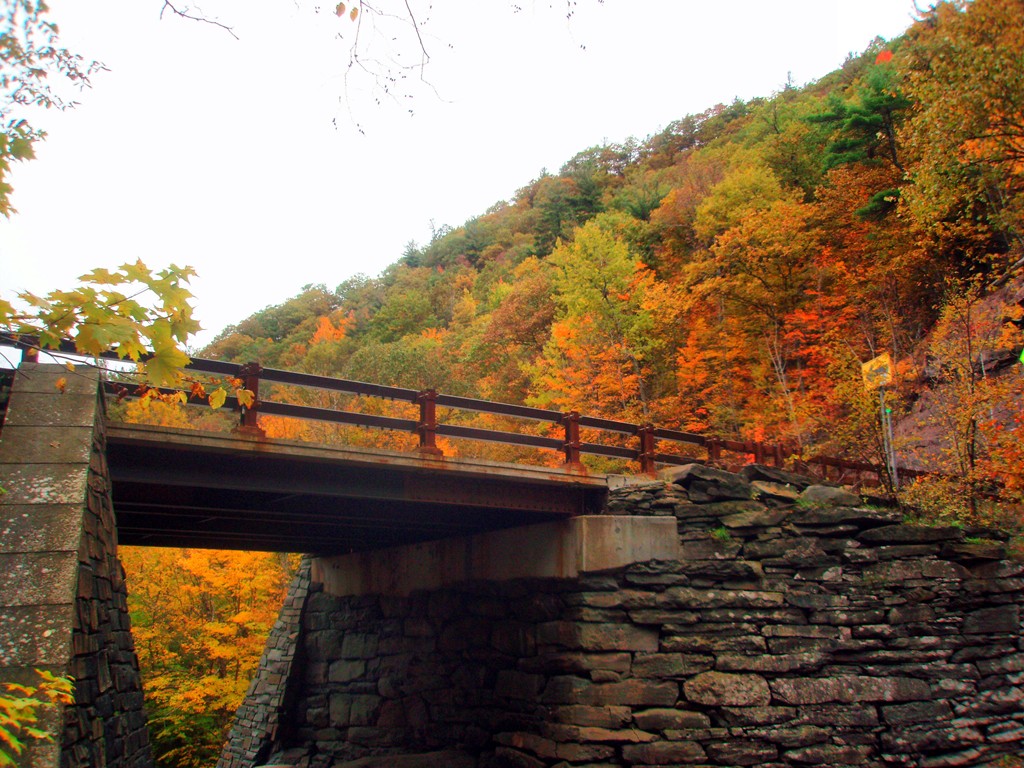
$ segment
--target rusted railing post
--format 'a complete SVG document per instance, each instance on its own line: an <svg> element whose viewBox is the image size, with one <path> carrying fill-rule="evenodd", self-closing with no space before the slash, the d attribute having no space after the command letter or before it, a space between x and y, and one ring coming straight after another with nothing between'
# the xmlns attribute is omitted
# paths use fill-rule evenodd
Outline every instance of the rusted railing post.
<svg viewBox="0 0 1024 768"><path fill-rule="evenodd" d="M652 474L656 471L655 462L655 452L656 448L654 432L654 426L649 424L638 427L638 435L640 440L639 457L640 469L642 473L648 474Z"/></svg>
<svg viewBox="0 0 1024 768"><path fill-rule="evenodd" d="M709 464L717 464L721 455L721 446L718 440L713 438L707 438L705 445L708 454L708 458L707 460Z"/></svg>
<svg viewBox="0 0 1024 768"><path fill-rule="evenodd" d="M765 458L766 454L765 449L765 445L760 441L754 441L753 445L754 463L761 465L765 464Z"/></svg>
<svg viewBox="0 0 1024 768"><path fill-rule="evenodd" d="M565 463L570 466L581 466L581 446L579 428L580 413L574 410L562 415L562 422L565 428L565 440L563 448L565 456Z"/></svg>
<svg viewBox="0 0 1024 768"><path fill-rule="evenodd" d="M433 456L440 456L444 454L436 444L436 433L437 427L436 406L437 392L432 389L422 390L417 396L416 400L420 408L420 415L416 430L419 436L419 445L418 449L420 453Z"/></svg>
<svg viewBox="0 0 1024 768"><path fill-rule="evenodd" d="M260 375L263 367L257 362L250 362L241 366L238 377L242 382L242 388L252 393L252 402L250 406L240 405L240 418L239 431L263 435L263 431L258 424L259 387Z"/></svg>

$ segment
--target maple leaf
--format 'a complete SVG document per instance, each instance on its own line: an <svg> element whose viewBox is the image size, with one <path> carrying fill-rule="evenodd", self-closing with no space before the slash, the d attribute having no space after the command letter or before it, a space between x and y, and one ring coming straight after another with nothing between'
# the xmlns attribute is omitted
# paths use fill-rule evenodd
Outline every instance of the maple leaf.
<svg viewBox="0 0 1024 768"><path fill-rule="evenodd" d="M219 388L210 393L208 398L209 406L213 409L220 409L224 404L227 397L227 391L222 387L217 387Z"/></svg>
<svg viewBox="0 0 1024 768"><path fill-rule="evenodd" d="M191 361L188 356L175 346L165 346L155 351L150 359L145 363L145 371L150 380L159 386L173 385L177 380L181 369Z"/></svg>
<svg viewBox="0 0 1024 768"><path fill-rule="evenodd" d="M240 406L248 408L252 406L254 402L254 393L250 390L242 388L238 388L235 393Z"/></svg>

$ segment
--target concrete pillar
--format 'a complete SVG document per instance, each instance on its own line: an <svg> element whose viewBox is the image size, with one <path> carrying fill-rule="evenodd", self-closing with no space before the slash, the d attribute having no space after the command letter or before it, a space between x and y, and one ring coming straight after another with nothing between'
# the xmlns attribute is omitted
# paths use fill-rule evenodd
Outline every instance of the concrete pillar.
<svg viewBox="0 0 1024 768"><path fill-rule="evenodd" d="M428 590L468 581L483 580L498 582L526 578L548 578L571 579L585 573L621 568L630 564L655 560L678 560L680 549L675 517L656 517L599 515L577 517L566 520L369 552L313 559L312 581L323 585L324 592L338 596L369 595L405 596L416 590Z"/></svg>

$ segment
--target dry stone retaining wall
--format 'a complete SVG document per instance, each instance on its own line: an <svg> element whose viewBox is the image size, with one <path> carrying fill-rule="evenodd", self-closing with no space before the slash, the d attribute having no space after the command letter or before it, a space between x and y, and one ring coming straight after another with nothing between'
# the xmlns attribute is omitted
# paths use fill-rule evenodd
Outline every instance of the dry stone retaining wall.
<svg viewBox="0 0 1024 768"><path fill-rule="evenodd" d="M218 763L218 768L235 768L262 763L275 743L284 741L287 735L287 711L294 702L301 676L292 672L299 660L299 641L303 614L310 587L310 559L305 556L290 586L278 618L270 633L266 647L246 696L234 719L229 737Z"/></svg>
<svg viewBox="0 0 1024 768"><path fill-rule="evenodd" d="M1020 753L1024 740L1024 651L1021 634L1024 564L1005 559L1002 537L996 532L907 526L895 510L866 508L853 495L766 468L748 468L743 477L693 465L660 480L612 492L609 513L676 516L683 555L677 561L644 563L570 580L470 583L404 597L336 597L311 587L301 624L302 695L291 710L291 735L277 743L269 763L315 767L606 768L613 766L983 766Z"/></svg>

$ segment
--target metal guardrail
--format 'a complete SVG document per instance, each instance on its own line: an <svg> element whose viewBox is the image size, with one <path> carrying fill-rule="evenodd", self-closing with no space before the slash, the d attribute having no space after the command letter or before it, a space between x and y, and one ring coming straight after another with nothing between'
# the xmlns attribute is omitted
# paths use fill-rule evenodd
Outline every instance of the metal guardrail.
<svg viewBox="0 0 1024 768"><path fill-rule="evenodd" d="M196 373L233 378L253 394L253 401L248 407L229 395L223 407L238 411L241 430L262 434L257 418L262 414L362 427L369 427L417 434L419 451L426 455L443 455L436 436L465 439L560 451L567 465L580 467L582 455L595 455L637 462L642 473L654 473L658 465L682 465L696 461L731 466L753 462L783 468L792 451L780 443L721 439L688 432L582 415L576 410L565 412L443 394L431 389L417 390L264 367L257 363L241 364L194 357L185 369ZM260 396L261 385L278 384L404 402L419 406L418 419L400 418L282 402ZM437 413L438 407L514 418L561 426L559 437L552 437L440 422ZM872 476L881 484L885 476L885 467L834 457L818 456L795 460L794 468L841 480L852 474L857 478ZM581 430L598 430L632 439L634 447L582 441ZM702 449L707 455L704 459L659 450L665 443ZM108 393L132 396L124 383L106 382ZM0 336L0 344L27 348L26 343L10 336ZM74 344L69 342L54 351L75 354ZM928 473L900 470L911 477ZM176 394L179 390L163 389L164 394Z"/></svg>

